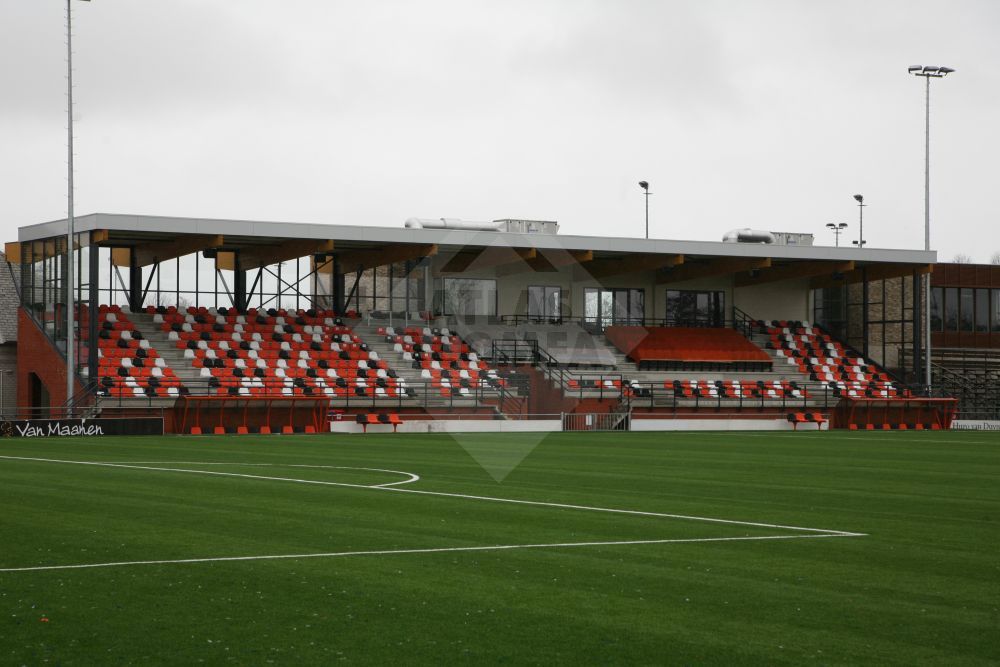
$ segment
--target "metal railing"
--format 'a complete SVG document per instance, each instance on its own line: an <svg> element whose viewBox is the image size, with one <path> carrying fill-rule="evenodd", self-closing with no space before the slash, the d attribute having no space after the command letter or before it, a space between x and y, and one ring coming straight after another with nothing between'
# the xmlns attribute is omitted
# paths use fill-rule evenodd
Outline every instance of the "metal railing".
<svg viewBox="0 0 1000 667"><path fill-rule="evenodd" d="M219 391L220 387L210 384L210 379L184 380L184 391L172 396L128 396L120 394L96 395L95 407L102 410L109 407L162 406L164 401L175 401L184 397L208 397L227 398L236 401L258 400L281 401L328 398L339 407L371 407L403 409L407 407L440 408L468 407L470 403L477 407L488 407L504 412L522 413L526 407L523 401L511 387L501 384L494 386L471 382L465 394L448 391L442 392L442 387L434 385L432 381L408 382L394 396L374 394L370 387L365 390L365 395L356 394L352 385L346 386L347 392L330 396L315 387L310 387L310 393L292 390L289 394L284 391L288 387L283 383L265 380L263 384L264 393L239 393L239 386L236 393Z"/></svg>

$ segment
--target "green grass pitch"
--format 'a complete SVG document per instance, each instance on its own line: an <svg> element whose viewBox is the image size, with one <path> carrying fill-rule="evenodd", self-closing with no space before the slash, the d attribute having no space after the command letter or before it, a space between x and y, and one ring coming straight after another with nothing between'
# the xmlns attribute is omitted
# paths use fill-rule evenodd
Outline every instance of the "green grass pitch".
<svg viewBox="0 0 1000 667"><path fill-rule="evenodd" d="M997 664L1000 656L1000 435L985 433L798 433L655 434L395 435L4 440L0 451L0 664L264 664L394 663L921 664Z"/></svg>

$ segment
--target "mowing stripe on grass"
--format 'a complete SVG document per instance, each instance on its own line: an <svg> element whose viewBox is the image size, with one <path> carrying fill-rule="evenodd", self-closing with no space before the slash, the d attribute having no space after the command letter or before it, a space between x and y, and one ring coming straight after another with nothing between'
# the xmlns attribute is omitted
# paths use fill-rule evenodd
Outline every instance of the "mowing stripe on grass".
<svg viewBox="0 0 1000 667"><path fill-rule="evenodd" d="M98 563L0 568L0 573L4 573L120 567L148 565L166 565L248 561L390 555L496 551L526 549L538 549L665 544L801 539L863 536L857 533L838 533L831 532L823 534L725 537L588 542L500 545L382 550L248 556L215 557L161 560L129 561Z"/></svg>
<svg viewBox="0 0 1000 667"><path fill-rule="evenodd" d="M620 514L639 516L697 521L711 523L778 529L814 533L821 535L851 537L865 536L864 533L777 524L635 510L578 505L443 492L401 488L383 485L372 486L340 482L333 482L224 472L113 463L51 459L31 457L0 456L0 459L11 460L104 467L193 474L317 485L454 498L555 508L562 509Z"/></svg>

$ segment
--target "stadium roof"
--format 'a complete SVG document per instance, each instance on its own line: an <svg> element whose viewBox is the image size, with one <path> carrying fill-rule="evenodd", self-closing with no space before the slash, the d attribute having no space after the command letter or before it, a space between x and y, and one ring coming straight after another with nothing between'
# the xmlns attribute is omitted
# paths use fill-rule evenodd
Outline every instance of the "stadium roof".
<svg viewBox="0 0 1000 667"><path fill-rule="evenodd" d="M601 280L626 274L654 271L658 285L724 275L734 275L736 287L782 280L810 278L812 288L906 276L931 271L937 255L932 251L818 246L607 237L451 229L339 225L110 214L95 213L76 218L77 232L94 232L91 241L101 246L131 249L126 257L112 257L116 264L145 266L202 251L215 250L225 269L239 265L245 271L307 256L332 257L339 269L328 263L320 270L346 273L438 255L446 258L441 273L462 273L470 267L500 267L508 274L523 271L550 271L576 264L591 278ZM19 228L20 242L52 238L66 234L65 219Z"/></svg>
<svg viewBox="0 0 1000 667"><path fill-rule="evenodd" d="M929 265L936 261L936 251L897 249L739 243L705 241L517 233L442 229L417 229L389 227L153 216L97 213L76 217L75 227L78 232L105 230L101 245L134 247L157 243L177 243L187 237L194 247L199 239L208 247L216 247L221 235L225 248L244 249L281 246L292 241L324 241L329 250L377 250L391 244L435 245L444 250L502 247L592 252L594 257L618 257L629 254L658 255L679 255L695 257L770 258L781 260L820 260L846 262ZM39 240L65 234L66 220L58 220L19 228L19 242Z"/></svg>

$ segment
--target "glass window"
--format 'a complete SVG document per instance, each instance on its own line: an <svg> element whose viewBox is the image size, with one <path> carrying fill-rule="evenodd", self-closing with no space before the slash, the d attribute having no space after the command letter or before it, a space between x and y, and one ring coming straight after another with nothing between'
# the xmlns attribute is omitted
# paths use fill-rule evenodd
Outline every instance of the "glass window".
<svg viewBox="0 0 1000 667"><path fill-rule="evenodd" d="M585 288L584 315L586 323L599 324L603 327L615 325L642 325L644 321L644 290L633 288L613 288L607 289Z"/></svg>
<svg viewBox="0 0 1000 667"><path fill-rule="evenodd" d="M937 332L944 331L943 308L944 288L938 287L933 287L930 294L931 298L930 312L931 330Z"/></svg>
<svg viewBox="0 0 1000 667"><path fill-rule="evenodd" d="M641 289L631 289L629 292L629 304L628 313L631 324L636 325L642 325L644 321L644 301L645 291Z"/></svg>
<svg viewBox="0 0 1000 667"><path fill-rule="evenodd" d="M528 286L528 318L535 321L547 321L558 320L561 316L561 288L552 286Z"/></svg>
<svg viewBox="0 0 1000 667"><path fill-rule="evenodd" d="M1000 289L992 289L992 296L991 321L992 319L991 330L994 332L1000 332Z"/></svg>
<svg viewBox="0 0 1000 667"><path fill-rule="evenodd" d="M497 297L496 280L489 279L445 278L443 282L444 286L443 302L445 314L450 315L481 316L497 316Z"/></svg>
<svg viewBox="0 0 1000 667"><path fill-rule="evenodd" d="M974 314L974 290L971 288L960 288L960 329L964 332L969 332L973 331Z"/></svg>
<svg viewBox="0 0 1000 667"><path fill-rule="evenodd" d="M592 323L597 323L599 316L599 290L592 288L586 288L584 296L584 316L585 320Z"/></svg>
<svg viewBox="0 0 1000 667"><path fill-rule="evenodd" d="M989 332L989 327L990 310L989 308L990 290L986 289L975 289L975 331L980 332Z"/></svg>
<svg viewBox="0 0 1000 667"><path fill-rule="evenodd" d="M723 326L725 321L725 293L721 291L700 291L668 290L666 294L666 325L671 326Z"/></svg>
<svg viewBox="0 0 1000 667"><path fill-rule="evenodd" d="M958 331L959 319L958 309L959 304L958 295L958 288L953 288L949 287L944 290L945 331Z"/></svg>

